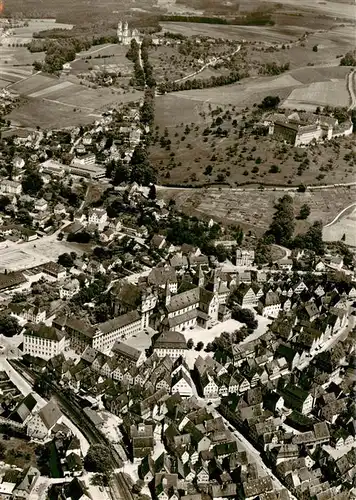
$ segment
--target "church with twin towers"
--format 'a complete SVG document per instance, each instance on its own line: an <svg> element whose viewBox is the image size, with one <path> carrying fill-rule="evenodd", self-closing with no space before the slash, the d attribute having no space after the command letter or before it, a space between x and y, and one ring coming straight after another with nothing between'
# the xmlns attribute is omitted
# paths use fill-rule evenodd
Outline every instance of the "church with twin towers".
<svg viewBox="0 0 356 500"><path fill-rule="evenodd" d="M136 40L137 43L140 43L141 39L140 32L136 29L130 29L127 21L123 22L121 20L118 24L117 29L117 35L119 43L120 43L124 45L130 45L132 40Z"/></svg>

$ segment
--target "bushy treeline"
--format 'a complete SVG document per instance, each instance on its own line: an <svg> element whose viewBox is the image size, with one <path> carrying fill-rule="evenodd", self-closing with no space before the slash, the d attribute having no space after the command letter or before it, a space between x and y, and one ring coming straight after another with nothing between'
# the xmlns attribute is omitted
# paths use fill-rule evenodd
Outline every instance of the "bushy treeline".
<svg viewBox="0 0 356 500"><path fill-rule="evenodd" d="M187 80L179 82L164 82L158 85L157 89L161 93L173 92L189 90L198 89L202 89L222 86L231 84L235 83L243 77L239 72L233 71L226 75L213 76L206 79L197 79Z"/></svg>
<svg viewBox="0 0 356 500"><path fill-rule="evenodd" d="M134 76L131 83L140 87L145 87L145 74L143 68L140 63L140 49L139 45L136 40L132 40L130 47L126 55L126 57L134 63Z"/></svg>
<svg viewBox="0 0 356 500"><path fill-rule="evenodd" d="M263 75L269 75L273 76L278 75L290 69L290 63L281 64L279 65L275 62L271 62L273 63L267 63L261 66L260 70L259 68L259 73Z"/></svg>
<svg viewBox="0 0 356 500"><path fill-rule="evenodd" d="M149 61L149 47L151 46L151 42L150 39L146 38L142 41L141 48L141 55L143 68L144 72L145 80L146 85L151 88L155 87L156 83L155 79L153 75L153 68Z"/></svg>
<svg viewBox="0 0 356 500"><path fill-rule="evenodd" d="M182 22L201 23L206 24L233 25L255 25L259 26L268 25L274 25L275 23L272 18L271 14L268 12L258 11L249 13L243 16L237 17L233 19L227 19L219 17L194 16L174 15L168 15L160 17L160 21Z"/></svg>

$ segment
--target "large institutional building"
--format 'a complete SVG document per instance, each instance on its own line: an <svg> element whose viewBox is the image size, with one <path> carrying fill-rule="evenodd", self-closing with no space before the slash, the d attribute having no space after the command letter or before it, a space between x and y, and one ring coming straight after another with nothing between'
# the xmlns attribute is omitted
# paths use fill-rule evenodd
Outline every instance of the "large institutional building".
<svg viewBox="0 0 356 500"><path fill-rule="evenodd" d="M118 42L124 45L130 45L132 40L136 40L137 43L140 43L140 35L137 29L129 29L127 21L124 22L124 24L121 20L118 24L117 31Z"/></svg>
<svg viewBox="0 0 356 500"><path fill-rule="evenodd" d="M330 140L337 137L352 135L353 129L353 125L351 121L347 121L339 124L337 119L327 116L310 113L294 112L287 115L279 114L275 114L268 120L265 123L269 125L269 134L273 135L280 139L284 140L296 147L310 144L313 141L318 142L324 140Z"/></svg>

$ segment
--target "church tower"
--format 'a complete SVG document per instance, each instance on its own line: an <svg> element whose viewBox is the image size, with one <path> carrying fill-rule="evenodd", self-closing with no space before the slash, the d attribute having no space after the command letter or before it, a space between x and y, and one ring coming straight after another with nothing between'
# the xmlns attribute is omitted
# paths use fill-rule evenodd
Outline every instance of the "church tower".
<svg viewBox="0 0 356 500"><path fill-rule="evenodd" d="M165 289L165 306L168 306L170 304L171 300L171 293L170 288L169 281L167 281Z"/></svg>
<svg viewBox="0 0 356 500"><path fill-rule="evenodd" d="M126 20L123 26L123 39L122 41L124 45L126 45L130 44L131 40L130 39L129 32L128 23Z"/></svg>
<svg viewBox="0 0 356 500"><path fill-rule="evenodd" d="M122 36L123 32L122 21L120 21L117 26L117 37L119 42L122 42Z"/></svg>

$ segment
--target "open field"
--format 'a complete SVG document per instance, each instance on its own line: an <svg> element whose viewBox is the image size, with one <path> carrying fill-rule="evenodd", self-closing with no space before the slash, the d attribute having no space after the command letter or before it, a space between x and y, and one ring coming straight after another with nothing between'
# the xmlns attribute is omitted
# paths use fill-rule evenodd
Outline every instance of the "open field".
<svg viewBox="0 0 356 500"><path fill-rule="evenodd" d="M337 107L348 107L350 100L349 94L346 88L345 80L336 80L338 81L326 82L315 82L308 85L293 90L285 101L280 106L284 108L311 111L315 111L316 107L323 107L329 105Z"/></svg>
<svg viewBox="0 0 356 500"><path fill-rule="evenodd" d="M344 215L333 224L329 226L323 228L323 237L324 241L330 242L335 241L341 241L344 235L344 242L349 245L356 247L356 208L352 207L350 210L346 211Z"/></svg>
<svg viewBox="0 0 356 500"><path fill-rule="evenodd" d="M212 218L225 224L238 224L247 229L253 229L257 234L261 234L269 227L274 211L274 203L287 192L283 189L262 191L245 189L220 189L216 188L202 189L177 189L161 188L158 192L159 197L167 200L174 199L178 208L191 215L195 215L199 217ZM303 193L288 191L294 200L295 215L298 214L301 206L306 203L310 206L311 212L308 221L320 220L325 224L331 222L341 210L355 201L356 195L356 187L350 188L335 188L324 190L307 191Z"/></svg>
<svg viewBox="0 0 356 500"><path fill-rule="evenodd" d="M70 23L74 22L83 25L89 22L96 23L99 21L110 23L115 15L122 14L128 14L135 5L135 1L119 0L78 0L74 2L71 0L63 0L59 2L55 0L46 0L46 3L39 0L12 0L5 3L4 15L8 16L13 15L22 15L23 17L50 18L57 18L58 22ZM156 4L156 0L140 0L140 10L150 13Z"/></svg>
<svg viewBox="0 0 356 500"><path fill-rule="evenodd" d="M160 22L164 31L176 33L186 36L205 36L211 38L225 38L231 40L239 41L244 40L254 42L287 43L292 39L295 39L302 35L305 31L304 27L285 26L282 30L281 27L255 26L243 26L217 25L198 23L174 22Z"/></svg>
<svg viewBox="0 0 356 500"><path fill-rule="evenodd" d="M310 16L310 12L316 12L320 15L326 15L341 19L345 19L349 20L354 21L355 17L355 8L354 4L346 2L340 1L331 1L309 0L299 0L297 5L299 10L303 10L307 11ZM289 6L294 9L296 8L296 4L295 0L282 0L279 3L285 7ZM259 0L263 4L275 4L274 0Z"/></svg>
<svg viewBox="0 0 356 500"><path fill-rule="evenodd" d="M23 81L10 86L12 90L27 98L24 104L13 110L8 116L15 126L33 127L38 126L45 128L50 127L66 127L93 122L99 116L101 111L116 104L138 100L142 96L142 92L132 91L125 92L121 90L105 88L92 89L73 82L68 78L58 78L41 75L34 75Z"/></svg>
<svg viewBox="0 0 356 500"><path fill-rule="evenodd" d="M59 255L65 252L75 251L78 253L82 253L78 250L77 245L72 245L57 240L55 236L46 236L41 239L36 240L32 242L28 242L20 244L13 243L9 243L8 248L4 248L0 249L0 270L2 273L5 269L8 271L14 271L26 269L40 265L51 260L56 261Z"/></svg>

